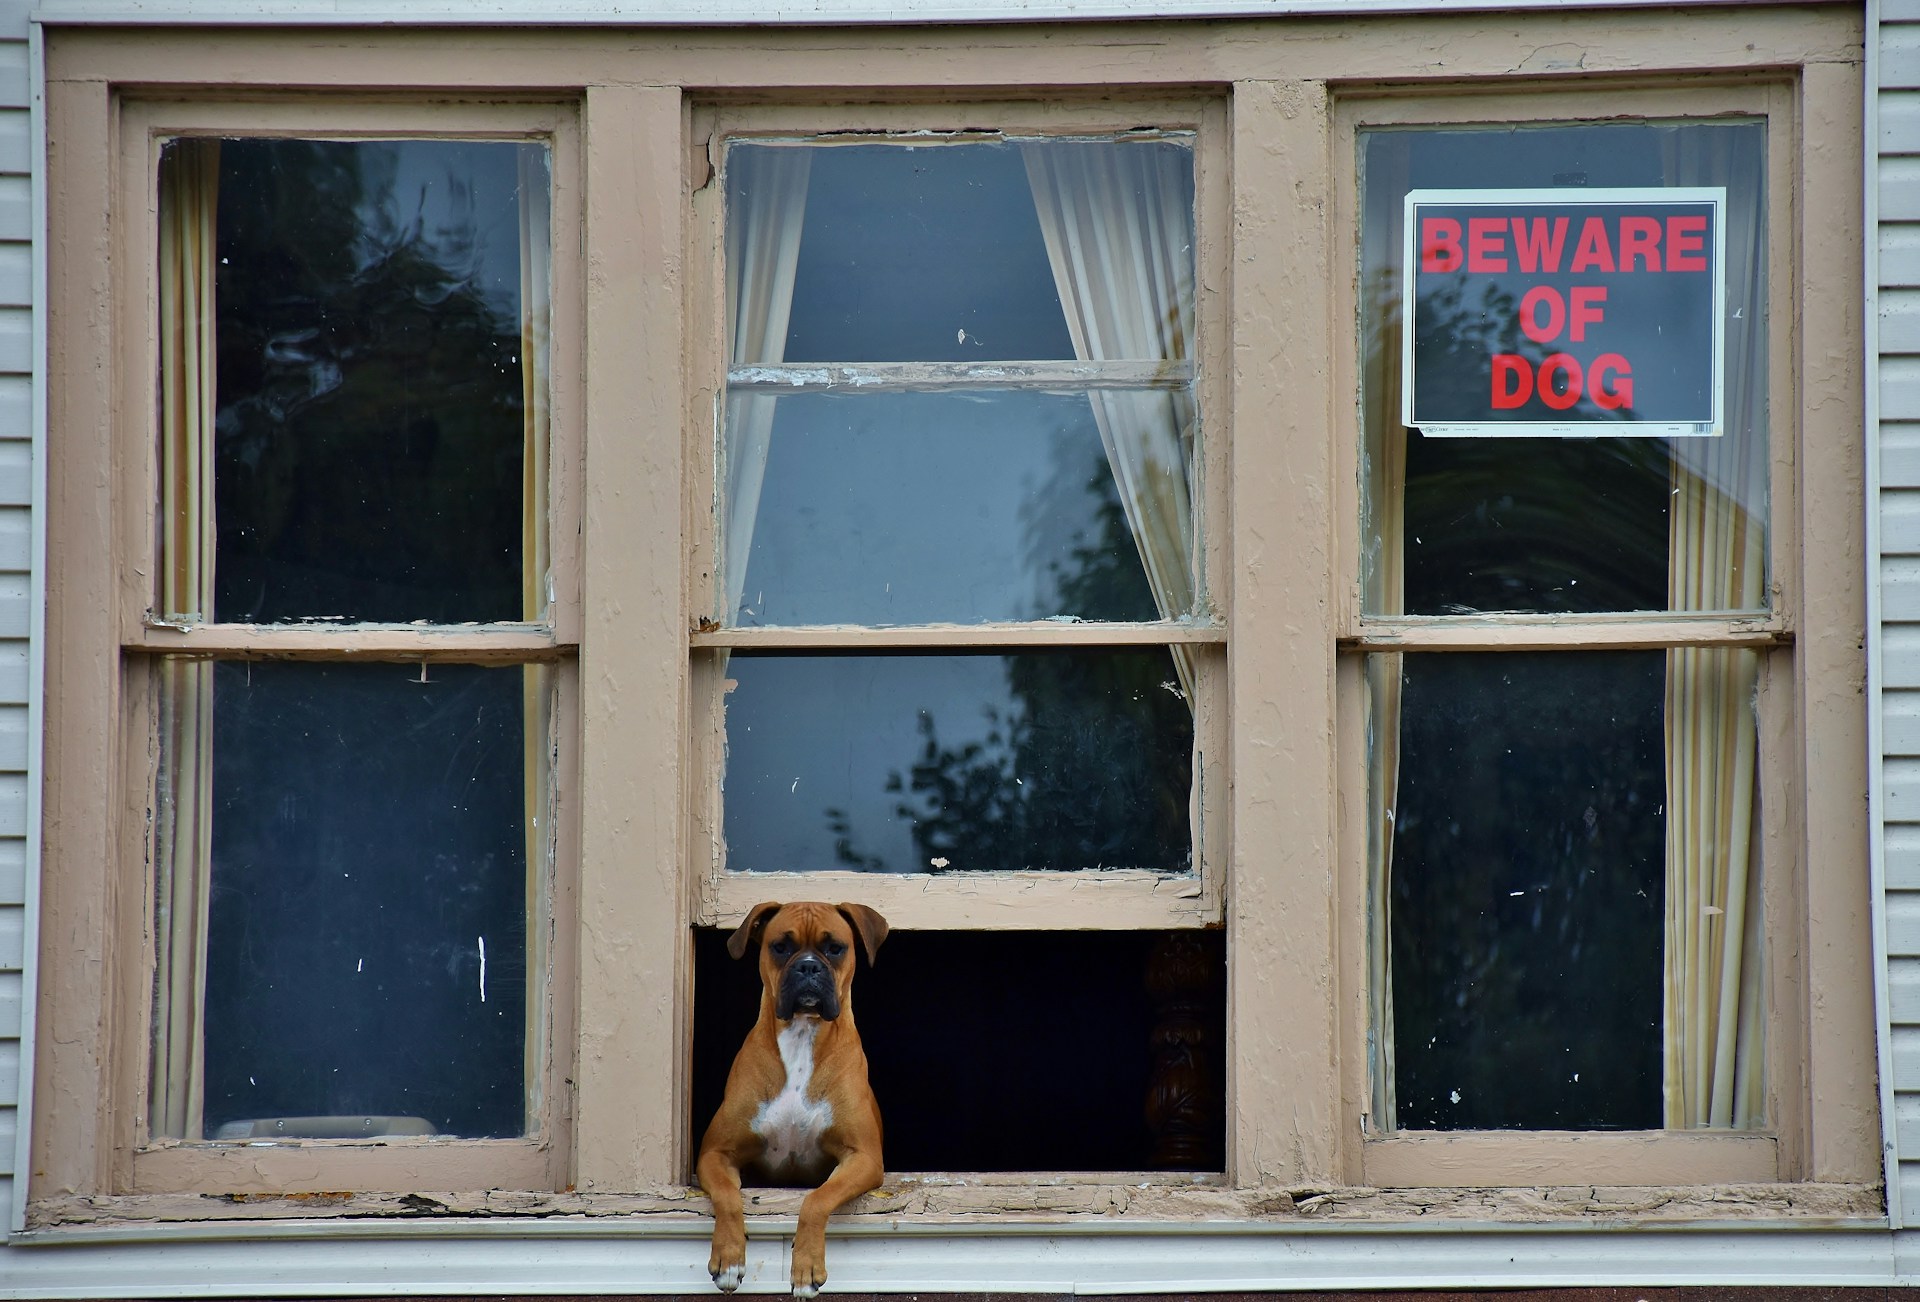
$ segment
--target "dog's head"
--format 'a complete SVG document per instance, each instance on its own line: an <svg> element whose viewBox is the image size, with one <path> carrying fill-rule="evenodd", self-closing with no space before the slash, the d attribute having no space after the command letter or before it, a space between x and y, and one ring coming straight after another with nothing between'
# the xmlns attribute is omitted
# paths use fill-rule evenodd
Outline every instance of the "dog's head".
<svg viewBox="0 0 1920 1302"><path fill-rule="evenodd" d="M814 902L787 903L767 902L755 906L728 940L728 953L737 960L758 942L760 948L759 967L764 988L774 994L776 1018L785 1022L798 1013L814 1014L827 1021L837 1018L846 1004L854 972L856 942L864 949L870 965L889 930L884 918L868 906L846 903L836 905Z"/></svg>

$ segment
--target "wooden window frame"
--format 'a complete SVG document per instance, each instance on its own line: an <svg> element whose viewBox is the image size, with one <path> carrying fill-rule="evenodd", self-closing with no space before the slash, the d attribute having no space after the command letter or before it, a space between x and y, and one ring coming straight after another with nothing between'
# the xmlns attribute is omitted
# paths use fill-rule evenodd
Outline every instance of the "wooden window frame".
<svg viewBox="0 0 1920 1302"><path fill-rule="evenodd" d="M1134 624L1046 621L894 626L694 627L689 636L694 724L692 737L694 925L731 925L762 899L859 899L903 929L1159 929L1219 926L1225 892L1225 680L1228 620L1218 605L1208 617ZM1179 646L1196 649L1194 776L1189 808L1194 837L1194 870L1183 875L1124 869L916 874L863 873L837 869L797 872L727 871L722 840L723 695L716 651L739 649L1020 651L1036 649ZM999 101L841 108L716 105L695 110L692 133L718 168L728 141L824 139L839 143L933 136L935 142L1118 135L1147 126L1192 136L1195 189L1196 287L1221 277L1225 213L1224 105L1217 97L1161 99L1143 95L1113 106ZM696 392L689 430L713 433L689 448L691 490L695 503L719 502L716 474L727 377L726 324L712 308L725 303L723 186L716 181L695 192L689 244L692 367ZM1194 479L1202 605L1228 581L1217 536L1225 522L1224 338L1223 304L1195 293L1194 391L1199 422ZM717 612L718 511L692 510L688 587L694 611ZM1053 371L1038 367L1031 383L1043 387ZM862 368L889 383L893 367Z"/></svg>
<svg viewBox="0 0 1920 1302"><path fill-rule="evenodd" d="M1229 955L1226 1185L1186 1204L1165 1188L1145 1215L1262 1217L1315 1189L1362 1217L1405 1219L1408 1205L1367 1187L1476 1188L1472 1216L1538 1215L1532 1184L1685 1184L1707 1209L1781 1204L1714 1183L1737 1176L1845 1187L1813 1208L1866 1207L1881 1179L1866 875L1862 495L1858 18L1839 7L1760 7L1731 22L1723 9L1363 16L1255 22L808 30L472 30L81 28L48 32L49 515L47 733L30 1222L364 1214L385 1191L515 1189L487 1211L685 1210L695 1125L688 1112L694 923L726 925L744 899L713 877L716 687L697 673L711 597L715 420L724 379L713 122L884 130L915 121L1048 132L1141 126L1138 105L1189 104L1209 161L1197 169L1206 585L1233 639L1208 690L1220 777L1203 776L1202 897L1169 899L1124 881L1091 907L1099 926L1224 926ZM1775 345L1775 575L1785 587L1779 628L1647 622L1607 634L1619 645L1733 635L1791 636L1789 681L1767 709L1768 745L1787 758L1762 791L1797 877L1768 876L1782 958L1773 966L1769 1071L1780 1112L1771 1162L1725 1157L1716 1135L1367 1136L1363 646L1411 637L1513 647L1558 637L1547 620L1458 633L1360 619L1355 129L1365 123L1557 118L1554 97L1580 104L1694 104L1693 114L1765 104L1772 152ZM503 1179L495 1155L518 1141L365 1146L339 1141L170 1172L140 1160L151 897L145 889L142 732L129 724L128 657L215 649L203 631L146 627L153 405L151 153L124 140L145 111L179 131L393 134L551 130L556 155L554 288L552 521L558 597L550 641L521 628L476 632L465 654L550 659L560 668L560 846L555 885L551 1121ZM1056 926L1073 885L1024 882L1009 911L962 883L932 901L858 891L901 926ZM442 654L432 633L259 629L246 634L257 653L419 659ZM1060 1191L1128 1177L978 1176L978 1208L1115 1206ZM747 893L770 898L788 883L754 873ZM809 873L792 885L824 895L842 883ZM1800 196L1822 195L1819 232ZM953 630L983 647L1004 633ZM231 1211L221 1191L260 1199Z"/></svg>
<svg viewBox="0 0 1920 1302"><path fill-rule="evenodd" d="M539 868L529 921L555 932L572 928L576 831L578 685L573 666L578 647L578 380L573 371L579 219L566 202L579 188L578 130L570 107L549 105L196 101L132 98L117 104L116 150L102 169L109 179L111 335L117 366L103 464L113 466L113 553L95 558L88 589L106 593L117 651L107 694L64 715L93 714L87 726L117 737L117 779L103 795L114 814L108 840L113 862L142 869L96 885L113 892L116 964L106 993L116 1009L106 1046L111 1060L92 1118L95 1179L112 1191L134 1194L231 1193L306 1187L404 1191L424 1187L550 1187L565 1179L568 1119L562 1086L571 1057L571 950L531 937L539 970L529 991L529 1117L525 1137L214 1142L153 1137L146 1122L155 950L150 816L160 759L153 742L158 696L152 669L166 656L275 661L550 666L550 718L556 744L551 803L556 823L553 862ZM157 610L159 475L157 280L159 159L168 141L195 137L537 141L549 146L554 190L550 471L547 498L552 598L546 617L536 621L425 626L312 622L269 625L184 621ZM85 599L64 591L51 600Z"/></svg>
<svg viewBox="0 0 1920 1302"><path fill-rule="evenodd" d="M1821 963L1853 921L1824 915L1815 907L1814 892L1836 886L1850 859L1840 848L1857 838L1807 768L1810 756L1847 746L1858 721L1808 707L1822 694L1815 668L1865 677L1848 623L1812 617L1809 601L1864 600L1861 534L1831 526L1831 505L1855 490L1832 469L1833 452L1860 450L1858 427L1845 424L1857 370L1817 374L1803 364L1806 331L1839 325L1851 249L1808 237L1803 195L1846 192L1842 178L1818 174L1823 160L1805 147L1805 115L1838 116L1838 87L1811 80L1726 80L1722 84L1594 89L1572 113L1548 93L1463 86L1344 97L1334 110L1335 193L1345 205L1335 245L1340 265L1358 267L1361 230L1359 147L1369 128L1756 120L1767 124L1765 201L1768 205L1769 609L1764 614L1382 615L1364 611L1359 580L1362 533L1359 336L1342 359L1340 392L1356 394L1354 435L1341 443L1343 558L1339 635L1343 789L1366 790L1364 658L1368 652L1506 652L1734 646L1760 654L1758 715L1765 949L1767 1123L1761 1129L1605 1132L1400 1131L1382 1135L1361 1107L1359 1181L1377 1187L1590 1183L1733 1184L1817 1178L1816 1136L1846 1120L1807 1091L1808 1056L1822 1051L1823 1029L1810 1010L1835 983L1850 984L1844 967ZM1345 1044L1366 1044L1366 820L1363 812L1342 838L1348 981L1361 995L1346 1005ZM1344 1060L1349 1089L1369 1098L1368 1055L1358 1046ZM1342 277L1336 312L1360 327L1357 281ZM1826 467L1809 464L1809 447L1829 448ZM1811 595L1809 573L1840 587Z"/></svg>

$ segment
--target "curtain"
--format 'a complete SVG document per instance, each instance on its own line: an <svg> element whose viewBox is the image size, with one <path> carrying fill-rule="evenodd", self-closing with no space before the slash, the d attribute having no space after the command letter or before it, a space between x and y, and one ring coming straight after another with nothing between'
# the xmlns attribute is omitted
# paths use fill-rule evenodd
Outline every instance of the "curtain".
<svg viewBox="0 0 1920 1302"><path fill-rule="evenodd" d="M521 366L523 387L522 589L524 619L531 623L548 619L552 603L548 505L551 430L549 384L551 240L550 156L545 145L522 145L519 152ZM549 676L542 665L529 665L522 668L524 773L525 899L529 914L526 970L532 975L547 972L549 929L541 925L549 898L546 887L551 839L548 821L551 743L548 734ZM530 1090L538 1080L547 1040L538 1000L528 993L529 1026L524 1041L524 1078Z"/></svg>
<svg viewBox="0 0 1920 1302"><path fill-rule="evenodd" d="M162 525L161 609L169 617L212 619L215 546L213 435L215 400L214 270L220 142L189 139L170 143L161 164L159 217ZM161 662L163 787L157 805L155 1051L150 1094L149 1129L154 1136L200 1138L203 1056L200 991L204 979L210 867L212 664L169 657Z"/></svg>
<svg viewBox="0 0 1920 1302"><path fill-rule="evenodd" d="M777 364L784 359L807 194L811 155L805 148L737 147L729 155L726 267L727 316L731 365ZM767 460L777 398L767 393L729 393L726 399L722 560L728 621L737 623L742 615L747 564Z"/></svg>
<svg viewBox="0 0 1920 1302"><path fill-rule="evenodd" d="M1665 926L1665 1124L1670 1127L1747 1127L1765 1120L1764 1013L1761 983L1762 927L1756 791L1757 724L1754 702L1759 656L1748 649L1714 648L1670 650L1665 708L1668 806ZM1722 436L1674 440L1670 524L1670 602L1675 611L1757 610L1765 607L1767 457L1764 292L1767 267L1761 223L1764 143L1757 131L1713 130L1678 138L1669 150L1667 172L1677 183L1728 188L1726 364Z"/></svg>
<svg viewBox="0 0 1920 1302"><path fill-rule="evenodd" d="M1172 145L1052 141L1023 145L1023 154L1054 279L1078 360L1190 359L1192 350L1194 299L1190 156ZM1196 599L1191 484L1195 413L1191 391L1093 391L1089 397L1123 509L1163 620L1193 615ZM1173 646L1173 659L1190 706L1193 700L1195 661L1191 647Z"/></svg>

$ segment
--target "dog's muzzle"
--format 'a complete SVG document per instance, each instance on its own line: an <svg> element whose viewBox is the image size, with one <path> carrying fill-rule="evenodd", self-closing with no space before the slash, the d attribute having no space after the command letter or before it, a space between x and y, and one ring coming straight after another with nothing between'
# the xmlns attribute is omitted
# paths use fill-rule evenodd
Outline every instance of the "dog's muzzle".
<svg viewBox="0 0 1920 1302"><path fill-rule="evenodd" d="M840 1010L838 994L832 970L820 959L811 953L803 953L790 961L782 975L775 1012L780 1020L788 1020L797 1013L817 1015L826 1021L836 1019Z"/></svg>

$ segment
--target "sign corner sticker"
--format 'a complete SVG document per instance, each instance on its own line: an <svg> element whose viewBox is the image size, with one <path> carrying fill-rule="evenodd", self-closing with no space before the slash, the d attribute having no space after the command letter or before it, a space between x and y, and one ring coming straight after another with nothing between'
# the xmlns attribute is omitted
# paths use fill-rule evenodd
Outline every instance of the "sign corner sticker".
<svg viewBox="0 0 1920 1302"><path fill-rule="evenodd" d="M1721 433L1726 270L1725 187L1599 189L1413 190L1404 199L1402 422L1433 436L1712 436Z"/></svg>

